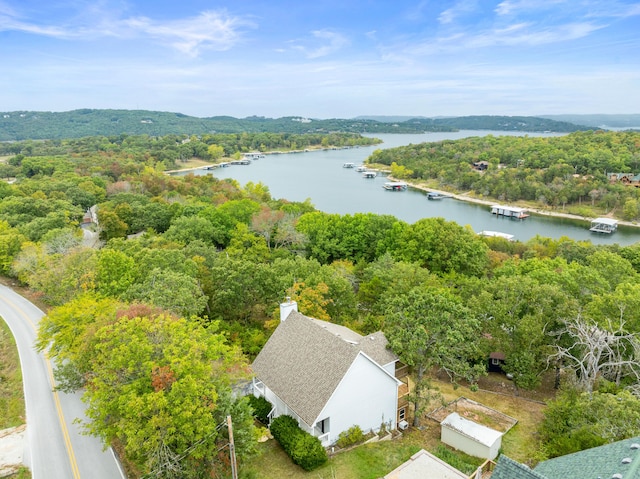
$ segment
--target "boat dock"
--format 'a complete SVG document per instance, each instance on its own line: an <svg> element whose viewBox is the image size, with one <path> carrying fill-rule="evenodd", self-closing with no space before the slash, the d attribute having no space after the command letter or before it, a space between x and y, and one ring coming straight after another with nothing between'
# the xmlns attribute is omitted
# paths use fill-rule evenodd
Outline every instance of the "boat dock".
<svg viewBox="0 0 640 479"><path fill-rule="evenodd" d="M343 164L343 168L355 168L356 164L351 162L347 162Z"/></svg>
<svg viewBox="0 0 640 479"><path fill-rule="evenodd" d="M428 192L427 195L427 199L430 200L439 200L452 197L452 195L448 195L437 192Z"/></svg>
<svg viewBox="0 0 640 479"><path fill-rule="evenodd" d="M377 172L375 171L365 171L362 175L363 178L370 179L374 178L377 176Z"/></svg>
<svg viewBox="0 0 640 479"><path fill-rule="evenodd" d="M501 216L508 217L516 219L523 219L529 216L526 209L518 207L495 205L491 206L491 213Z"/></svg>
<svg viewBox="0 0 640 479"><path fill-rule="evenodd" d="M592 232L610 234L617 230L618 221L610 218L604 218L600 217L602 218L597 218L591 221L591 225L590 230Z"/></svg>
<svg viewBox="0 0 640 479"><path fill-rule="evenodd" d="M396 182L388 182L384 183L383 188L390 191L402 191L407 189L408 188L408 184L404 182L398 181L394 181Z"/></svg>

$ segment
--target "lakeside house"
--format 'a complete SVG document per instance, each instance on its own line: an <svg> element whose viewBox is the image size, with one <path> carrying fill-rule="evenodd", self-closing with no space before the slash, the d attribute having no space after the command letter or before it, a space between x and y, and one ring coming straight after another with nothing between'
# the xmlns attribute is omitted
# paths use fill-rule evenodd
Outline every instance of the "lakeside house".
<svg viewBox="0 0 640 479"><path fill-rule="evenodd" d="M308 317L298 312L296 301L281 303L281 322L254 361L252 367L254 374L253 395L265 397L274 407L268 416L270 420L281 415L289 415L295 418L302 429L319 438L324 447L334 444L341 433L357 424L363 431L395 430L399 423L405 427L408 410L406 374L407 369L387 346L387 341L382 331L363 336L343 326Z"/></svg>

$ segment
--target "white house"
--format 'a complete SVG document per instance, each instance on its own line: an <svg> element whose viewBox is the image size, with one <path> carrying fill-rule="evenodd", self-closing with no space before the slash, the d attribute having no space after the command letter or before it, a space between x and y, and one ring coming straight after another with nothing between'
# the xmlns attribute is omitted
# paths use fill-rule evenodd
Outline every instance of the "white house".
<svg viewBox="0 0 640 479"><path fill-rule="evenodd" d="M503 433L490 428L467 419L454 412L448 415L441 423L441 438L442 442L455 448L472 456L493 460L498 454L501 444L501 440Z"/></svg>
<svg viewBox="0 0 640 479"><path fill-rule="evenodd" d="M254 395L263 396L274 405L270 418L288 414L297 420L301 428L319 438L324 446L334 444L340 433L357 424L365 433L371 430L378 431L384 422L387 429L395 429L399 418L399 387L403 389L404 384L396 378L397 356L387 349L387 341L381 331L364 337L345 327L305 316L298 312L296 303L291 301L281 305L281 322L252 364L254 375ZM402 410L400 417L404 419L405 407L401 401Z"/></svg>

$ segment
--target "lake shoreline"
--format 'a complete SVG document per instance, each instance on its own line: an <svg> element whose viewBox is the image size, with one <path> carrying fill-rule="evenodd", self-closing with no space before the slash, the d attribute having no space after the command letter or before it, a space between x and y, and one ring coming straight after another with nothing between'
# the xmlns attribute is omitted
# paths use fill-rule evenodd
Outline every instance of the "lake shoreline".
<svg viewBox="0 0 640 479"><path fill-rule="evenodd" d="M401 180L406 182L411 188L426 192L434 192L449 196L454 199L476 204L490 206L497 204L499 200L484 199L472 197L465 193L453 193L448 191L436 189L404 180ZM588 223L594 218L556 211L544 210L527 206L521 206L529 212L536 215L543 216L576 220ZM188 172L206 169L207 166L214 166L210 164L205 164L199 166L165 171L166 174L171 174ZM619 225L636 228L640 228L640 224L619 219L612 216L606 216L617 220ZM373 167L368 167L369 169L374 170L380 173L389 171ZM283 152L267 152L264 154L286 154ZM396 181L398 179L388 176L390 180ZM293 151L285 153L296 153L299 151ZM512 206L520 206L515 204Z"/></svg>
<svg viewBox="0 0 640 479"><path fill-rule="evenodd" d="M406 182L412 188L426 192L433 192L442 194L458 200L481 205L492 206L498 204L498 200L489 200L472 197L465 193L453 193L448 191L436 189L404 180L401 180ZM530 213L541 216L571 219L590 223L593 218L567 213L556 211L543 210L535 208L515 204L511 205L524 208ZM604 216L617 220L619 225L622 225L635 228L640 228L640 224L619 219L612 216ZM389 180L400 181L389 176Z"/></svg>

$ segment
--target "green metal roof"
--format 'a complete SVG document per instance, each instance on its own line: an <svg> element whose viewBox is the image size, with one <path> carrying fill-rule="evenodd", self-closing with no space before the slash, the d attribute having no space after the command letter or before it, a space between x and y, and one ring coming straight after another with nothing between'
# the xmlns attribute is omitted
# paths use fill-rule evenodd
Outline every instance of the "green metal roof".
<svg viewBox="0 0 640 479"><path fill-rule="evenodd" d="M527 466L511 459L504 455L500 455L500 456L492 473L491 479L547 479L545 476L531 469Z"/></svg>
<svg viewBox="0 0 640 479"><path fill-rule="evenodd" d="M535 471L551 479L640 479L640 437L633 438L593 448L541 462L535 467Z"/></svg>

